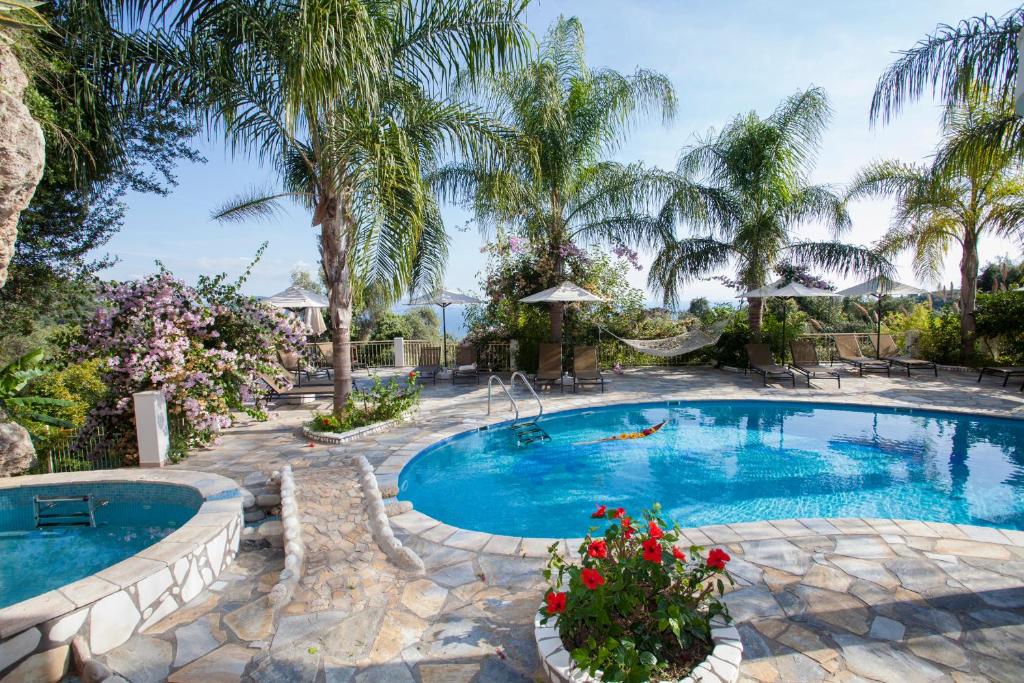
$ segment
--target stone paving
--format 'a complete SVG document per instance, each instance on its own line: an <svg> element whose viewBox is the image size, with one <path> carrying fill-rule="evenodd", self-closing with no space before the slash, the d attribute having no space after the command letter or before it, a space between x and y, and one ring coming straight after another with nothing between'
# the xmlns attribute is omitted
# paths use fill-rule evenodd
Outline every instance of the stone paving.
<svg viewBox="0 0 1024 683"><path fill-rule="evenodd" d="M388 563L369 536L351 454L364 454L383 474L397 471L410 450L446 434L508 417L507 405L495 404L495 416L486 417L486 388L445 384L428 387L415 422L338 447L311 446L297 432L310 413L306 407L279 410L268 423L243 422L227 432L221 445L196 454L176 467L217 472L241 482L254 471L266 474L288 462L294 470L308 551L307 571L293 602L277 614L268 609L266 597L282 566L280 551L267 548L242 552L220 580L186 607L103 658L131 681L335 681L408 683L538 681L541 674L532 634L533 618L543 588L540 558L525 544L452 542L454 528L395 529L401 540L419 553L428 567L425 576L408 575ZM959 527L857 520L812 521L705 528L710 540L729 548L738 585L728 598L746 647L740 674L744 681L1024 681L1024 553L1017 538ZM999 415L1024 416L1024 394L951 372L932 378L844 377L842 389L760 387L760 379L701 368L640 370L613 379L606 394L544 393L546 411L585 405L669 398L769 398L965 409Z"/></svg>

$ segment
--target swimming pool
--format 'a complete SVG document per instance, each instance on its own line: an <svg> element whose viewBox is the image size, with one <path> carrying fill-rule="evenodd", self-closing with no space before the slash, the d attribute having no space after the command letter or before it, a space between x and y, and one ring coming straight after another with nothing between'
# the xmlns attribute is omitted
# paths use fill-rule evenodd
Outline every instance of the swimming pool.
<svg viewBox="0 0 1024 683"><path fill-rule="evenodd" d="M97 572L135 554L159 541L193 517L204 500L195 489L165 484L91 482L86 484L69 484L19 487L0 490L0 608L60 587ZM94 502L95 527L58 525L53 527L36 528L33 497L51 498L90 495ZM81 504L53 503L48 511L64 514L84 509Z"/></svg>
<svg viewBox="0 0 1024 683"><path fill-rule="evenodd" d="M406 465L399 477L400 498L412 502L416 510L451 525L496 534L533 537L579 537L587 531L589 514L598 503L635 510L660 501L665 516L684 527L774 519L818 517L864 517L912 519L1024 529L1024 421L932 411L773 401L698 401L620 405L553 413L539 421L552 440L519 447L507 423L458 435L425 449ZM646 438L602 443L584 443L625 432L638 431L668 419L663 429Z"/></svg>

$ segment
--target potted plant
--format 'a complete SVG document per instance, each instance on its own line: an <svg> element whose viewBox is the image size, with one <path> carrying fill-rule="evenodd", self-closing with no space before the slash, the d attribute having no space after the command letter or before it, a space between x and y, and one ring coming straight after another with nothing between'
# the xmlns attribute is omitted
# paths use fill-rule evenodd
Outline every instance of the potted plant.
<svg viewBox="0 0 1024 683"><path fill-rule="evenodd" d="M564 560L554 544L543 576L551 584L539 613L536 632L539 650L551 681L595 681L633 683L701 678L703 669L717 676L708 680L736 680L742 647L736 629L726 625L730 620L726 606L718 598L725 593L725 582L734 583L725 567L731 558L721 547L706 552L700 546L679 547L681 536L677 525L668 526L659 516L660 506L656 504L637 521L620 508L597 507L591 518L608 521L602 535L594 536L600 527L592 527L579 548L580 563Z"/></svg>

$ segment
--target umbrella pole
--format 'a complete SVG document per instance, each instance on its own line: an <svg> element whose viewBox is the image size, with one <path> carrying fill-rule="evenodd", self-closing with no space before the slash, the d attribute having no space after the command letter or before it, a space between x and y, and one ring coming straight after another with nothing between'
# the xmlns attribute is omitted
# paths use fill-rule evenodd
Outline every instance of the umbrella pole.
<svg viewBox="0 0 1024 683"><path fill-rule="evenodd" d="M446 323L446 305L442 304L441 306L442 310L442 339L443 361L444 368L447 369L447 346Z"/></svg>
<svg viewBox="0 0 1024 683"><path fill-rule="evenodd" d="M877 301L876 308L876 322L877 326L876 341L876 359L880 359L880 345L881 323L881 303L882 297L880 294L875 301Z"/></svg>
<svg viewBox="0 0 1024 683"><path fill-rule="evenodd" d="M785 302L789 299L782 299L784 309L783 324L783 328L782 347L780 357L782 363L784 366L786 362L785 355L787 331L788 311L788 306Z"/></svg>

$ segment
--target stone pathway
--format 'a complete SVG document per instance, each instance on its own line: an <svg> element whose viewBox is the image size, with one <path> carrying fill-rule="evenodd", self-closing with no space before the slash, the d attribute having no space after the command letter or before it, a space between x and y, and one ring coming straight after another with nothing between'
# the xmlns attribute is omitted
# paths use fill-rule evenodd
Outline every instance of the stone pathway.
<svg viewBox="0 0 1024 683"><path fill-rule="evenodd" d="M242 552L224 578L179 612L105 657L107 663L133 681L216 681L493 682L541 680L532 634L532 620L543 587L540 558L522 556L521 549L446 546L453 531L397 532L427 563L426 576L411 576L390 565L369 537L350 454L362 453L382 472L400 470L399 453L437 438L438 434L508 417L502 404L493 418L485 417L485 388L442 385L427 387L417 422L335 448L308 445L297 433L309 410L281 410L267 423L245 422L227 432L220 446L195 454L177 468L214 471L242 482L247 475L291 464L295 475L308 549L307 571L293 602L277 615L267 609L265 597L281 568L280 551L265 549ZM783 538L716 536L736 559L731 566L740 583L729 598L747 649L741 673L745 681L806 681L1024 680L1024 553L1015 545L958 539L950 529L856 527L860 533L831 533L827 527L804 528ZM657 369L615 377L606 394L545 394L547 411L584 405L668 398L777 398L972 409L993 414L1024 415L1024 395L991 383L975 384L972 377L944 373L938 378L844 378L843 389L759 388L760 380L704 369Z"/></svg>

